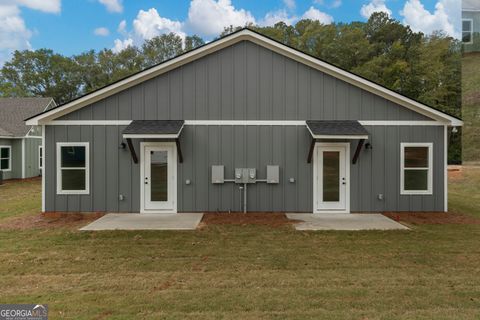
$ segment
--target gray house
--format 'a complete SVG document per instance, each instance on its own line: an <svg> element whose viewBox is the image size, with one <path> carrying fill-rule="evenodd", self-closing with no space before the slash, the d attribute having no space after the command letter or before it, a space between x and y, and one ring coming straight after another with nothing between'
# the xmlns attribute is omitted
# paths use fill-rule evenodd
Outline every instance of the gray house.
<svg viewBox="0 0 480 320"><path fill-rule="evenodd" d="M24 119L46 110L55 106L55 101L51 98L0 98L0 170L3 174L3 179L17 179L34 177L41 175L42 161L42 136L41 127L37 126L25 125Z"/></svg>
<svg viewBox="0 0 480 320"><path fill-rule="evenodd" d="M447 127L462 125L462 121L250 30L244 29L26 120L28 125L43 126L45 158L43 181L43 211L80 212L149 212L156 213L221 211L300 212L447 211Z"/></svg>
<svg viewBox="0 0 480 320"><path fill-rule="evenodd" d="M462 40L463 44L464 52L476 52L480 51L480 1L476 0L462 0Z"/></svg>

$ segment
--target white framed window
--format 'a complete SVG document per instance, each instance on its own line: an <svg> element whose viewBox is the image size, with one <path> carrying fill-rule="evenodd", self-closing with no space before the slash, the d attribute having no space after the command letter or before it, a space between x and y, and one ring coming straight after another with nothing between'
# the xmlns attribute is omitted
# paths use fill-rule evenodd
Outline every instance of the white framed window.
<svg viewBox="0 0 480 320"><path fill-rule="evenodd" d="M472 44L473 42L473 20L471 19L462 19L462 42L466 44Z"/></svg>
<svg viewBox="0 0 480 320"><path fill-rule="evenodd" d="M43 147L41 144L38 149L38 165L39 169L43 169Z"/></svg>
<svg viewBox="0 0 480 320"><path fill-rule="evenodd" d="M11 171L11 146L0 146L0 171Z"/></svg>
<svg viewBox="0 0 480 320"><path fill-rule="evenodd" d="M433 143L401 143L401 195L413 195L418 194L423 195L428 194L432 194L433 170Z"/></svg>
<svg viewBox="0 0 480 320"><path fill-rule="evenodd" d="M70 143L58 142L57 147L57 194L89 194L89 142L76 142Z"/></svg>

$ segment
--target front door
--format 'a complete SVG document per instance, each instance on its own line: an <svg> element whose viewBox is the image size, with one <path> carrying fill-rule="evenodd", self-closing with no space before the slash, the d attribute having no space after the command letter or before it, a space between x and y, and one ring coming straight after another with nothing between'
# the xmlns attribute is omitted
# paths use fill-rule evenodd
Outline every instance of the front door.
<svg viewBox="0 0 480 320"><path fill-rule="evenodd" d="M316 178L314 182L316 188L315 206L316 212L348 212L349 208L349 194L348 190L349 186L349 171L347 167L347 156L349 152L349 144L343 143L322 143L317 145L316 158Z"/></svg>
<svg viewBox="0 0 480 320"><path fill-rule="evenodd" d="M143 146L143 172L142 176L143 198L143 212L176 212L176 207L175 203L176 197L176 174L175 145L170 143L145 143Z"/></svg>

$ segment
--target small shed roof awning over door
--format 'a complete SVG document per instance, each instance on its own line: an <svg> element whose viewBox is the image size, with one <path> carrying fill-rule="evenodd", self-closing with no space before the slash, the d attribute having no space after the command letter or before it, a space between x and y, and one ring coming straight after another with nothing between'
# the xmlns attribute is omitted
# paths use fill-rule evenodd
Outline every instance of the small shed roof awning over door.
<svg viewBox="0 0 480 320"><path fill-rule="evenodd" d="M129 138L162 139L176 139L179 137L184 125L185 120L134 120L124 129L123 133L123 137L127 139Z"/></svg>
<svg viewBox="0 0 480 320"><path fill-rule="evenodd" d="M126 140L132 156L134 163L138 163L138 159L134 147L132 143L132 139L161 139L174 140L176 144L179 162L183 163L183 158L180 146L179 138L185 122L184 120L133 120L123 131L123 136Z"/></svg>
<svg viewBox="0 0 480 320"><path fill-rule="evenodd" d="M311 134L313 139L368 139L368 132L358 121L354 120L307 120L306 123L307 127Z"/></svg>

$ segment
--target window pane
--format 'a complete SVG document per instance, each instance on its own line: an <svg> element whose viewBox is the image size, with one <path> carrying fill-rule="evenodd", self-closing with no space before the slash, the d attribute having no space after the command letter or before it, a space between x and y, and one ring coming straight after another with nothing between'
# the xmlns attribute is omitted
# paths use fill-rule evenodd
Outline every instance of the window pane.
<svg viewBox="0 0 480 320"><path fill-rule="evenodd" d="M323 152L323 201L328 202L338 202L340 198L340 186L339 182L340 172L340 152Z"/></svg>
<svg viewBox="0 0 480 320"><path fill-rule="evenodd" d="M428 189L428 170L410 170L406 169L404 173L404 188L405 190L414 191L427 191Z"/></svg>
<svg viewBox="0 0 480 320"><path fill-rule="evenodd" d="M469 32L463 32L462 35L462 41L466 43L468 43L472 41L471 33Z"/></svg>
<svg viewBox="0 0 480 320"><path fill-rule="evenodd" d="M62 170L62 190L85 190L85 171L84 169L80 169L78 170L75 169L71 170Z"/></svg>
<svg viewBox="0 0 480 320"><path fill-rule="evenodd" d="M463 21L462 24L462 31L471 31L471 21Z"/></svg>
<svg viewBox="0 0 480 320"><path fill-rule="evenodd" d="M151 154L151 201L168 201L168 151L152 151Z"/></svg>
<svg viewBox="0 0 480 320"><path fill-rule="evenodd" d="M62 146L61 149L61 166L64 167L85 167L85 147L83 146Z"/></svg>
<svg viewBox="0 0 480 320"><path fill-rule="evenodd" d="M411 168L420 167L424 168L429 167L428 160L429 159L428 154L429 148L427 147L405 147L405 158L404 156L405 161L404 164L405 168Z"/></svg>
<svg viewBox="0 0 480 320"><path fill-rule="evenodd" d="M4 159L0 160L0 169L3 170L8 170L9 168L9 160L7 159Z"/></svg>
<svg viewBox="0 0 480 320"><path fill-rule="evenodd" d="M1 148L0 151L0 158L9 158L10 156L10 149L8 148Z"/></svg>

